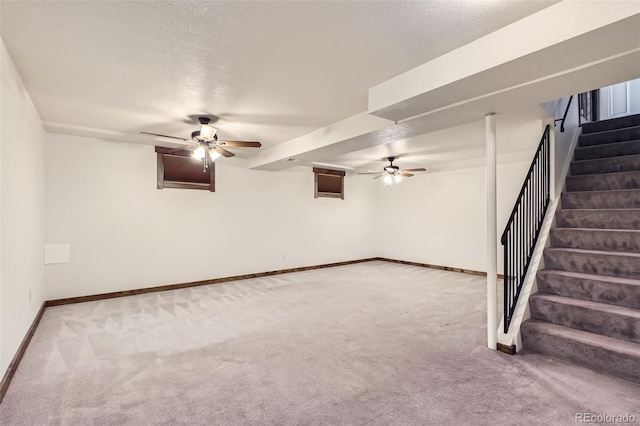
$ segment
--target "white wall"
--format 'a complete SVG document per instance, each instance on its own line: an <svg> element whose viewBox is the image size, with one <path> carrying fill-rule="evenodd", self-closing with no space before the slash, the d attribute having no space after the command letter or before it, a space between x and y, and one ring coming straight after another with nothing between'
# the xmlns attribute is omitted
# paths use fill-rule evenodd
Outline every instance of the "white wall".
<svg viewBox="0 0 640 426"><path fill-rule="evenodd" d="M378 256L423 263L482 271L486 271L486 168L476 167L415 176L389 188L382 184L378 185L378 216L376 230L378 237ZM517 197L543 131L542 119L526 119L517 114L497 116L498 168L497 172L498 238L500 238ZM484 132L482 127L476 136L478 146L484 147ZM502 273L502 246L498 245L498 273ZM513 143L519 147L514 153L513 147Z"/></svg>
<svg viewBox="0 0 640 426"><path fill-rule="evenodd" d="M153 147L48 133L46 167L46 243L71 243L71 263L46 265L47 298L52 299L124 290L377 256L484 271L486 267L485 232L485 168L476 162L467 162L457 170L419 175L389 189L367 176L346 176L346 200L313 199L313 175L307 167L277 172L250 170L233 166L233 160L218 160L216 193L188 190L156 190L156 159ZM498 229L502 232L542 133L542 120L526 111L498 116ZM477 130L477 146L484 148L484 126L470 125ZM459 134L469 135L468 129L451 129Z"/></svg>
<svg viewBox="0 0 640 426"><path fill-rule="evenodd" d="M216 166L216 192L156 188L156 156L153 147L62 135L48 134L46 168L46 243L71 243L71 263L46 265L47 299L52 299L116 291L363 258L375 256L373 225L375 190L366 177L346 176L344 199L313 198L313 172L308 168L291 169L285 173L242 169L233 166L233 159L219 159Z"/></svg>
<svg viewBox="0 0 640 426"><path fill-rule="evenodd" d="M1 80L0 183L0 330L0 376L5 372L8 366L45 298L43 256L44 220L44 144L45 134L40 123L40 119L6 48L3 41L0 46Z"/></svg>
<svg viewBox="0 0 640 426"><path fill-rule="evenodd" d="M485 234L485 168L476 166L439 173L418 175L390 189L366 176L346 176L346 200L313 199L313 175L307 167L278 172L241 169L233 166L233 159L217 161L217 192L156 189L156 159L152 147L49 133L46 166L46 243L71 243L71 263L46 265L47 298L52 299L108 292L376 256L486 271ZM542 133L542 120L522 113L498 117L498 195L499 233L503 229ZM484 148L483 126L471 125L478 129L477 144Z"/></svg>
<svg viewBox="0 0 640 426"><path fill-rule="evenodd" d="M579 125L578 110L579 106L578 97L576 94L571 101L564 125L564 132L561 131L561 122L557 122L557 126L553 127L555 139L555 164L554 171L555 183L554 181L556 197L560 196L564 186L565 180L581 130ZM542 108L549 112L554 119L562 119L568 104L570 97L565 97L541 104Z"/></svg>

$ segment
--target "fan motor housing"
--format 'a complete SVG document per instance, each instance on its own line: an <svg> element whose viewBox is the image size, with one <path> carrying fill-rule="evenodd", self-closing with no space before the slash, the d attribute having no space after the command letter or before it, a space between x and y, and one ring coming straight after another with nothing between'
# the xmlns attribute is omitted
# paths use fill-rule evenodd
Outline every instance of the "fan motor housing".
<svg viewBox="0 0 640 426"><path fill-rule="evenodd" d="M208 141L201 137L200 136L201 131L194 131L193 133L192 131L191 138L196 142L216 142L218 139L217 134L214 134L212 141Z"/></svg>

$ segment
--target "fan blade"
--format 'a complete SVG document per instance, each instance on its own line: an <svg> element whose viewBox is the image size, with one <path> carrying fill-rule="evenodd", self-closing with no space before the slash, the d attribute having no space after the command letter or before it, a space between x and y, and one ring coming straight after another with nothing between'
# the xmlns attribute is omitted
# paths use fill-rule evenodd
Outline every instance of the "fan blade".
<svg viewBox="0 0 640 426"><path fill-rule="evenodd" d="M373 178L374 179L376 179L381 177L385 174L384 173L380 173L379 175Z"/></svg>
<svg viewBox="0 0 640 426"><path fill-rule="evenodd" d="M222 146L235 147L248 147L259 148L261 147L261 143L256 141L218 141L218 144Z"/></svg>
<svg viewBox="0 0 640 426"><path fill-rule="evenodd" d="M400 171L397 173L401 176L406 177L410 177L414 176L414 174L406 172L407 171Z"/></svg>
<svg viewBox="0 0 640 426"><path fill-rule="evenodd" d="M140 132L141 134L145 134L149 135L162 137L166 138L177 139L183 141L188 141L188 139L177 137L159 134L147 132Z"/></svg>
<svg viewBox="0 0 640 426"><path fill-rule="evenodd" d="M400 172L423 172L427 170L424 168L415 168L413 169L408 169L400 170Z"/></svg>
<svg viewBox="0 0 640 426"><path fill-rule="evenodd" d="M172 150L166 153L167 154L172 154L172 153L184 150L187 150L195 147L192 145L185 145L180 147L179 147Z"/></svg>
<svg viewBox="0 0 640 426"><path fill-rule="evenodd" d="M372 175L376 174L374 175L385 173L383 172L365 172L361 173L358 173L358 175Z"/></svg>
<svg viewBox="0 0 640 426"><path fill-rule="evenodd" d="M213 149L217 152L224 157L234 157L232 156L236 155L227 150L219 146L214 146Z"/></svg>

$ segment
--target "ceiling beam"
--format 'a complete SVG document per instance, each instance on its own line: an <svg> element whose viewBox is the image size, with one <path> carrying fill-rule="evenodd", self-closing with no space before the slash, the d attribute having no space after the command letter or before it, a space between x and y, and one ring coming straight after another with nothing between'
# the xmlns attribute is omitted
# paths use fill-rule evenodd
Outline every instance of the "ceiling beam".
<svg viewBox="0 0 640 426"><path fill-rule="evenodd" d="M300 165L300 161L310 165L316 160L320 161L333 155L339 155L368 147L370 143L369 135L387 131L390 122L385 119L373 116L365 112L316 130L297 138L279 144L264 150L246 162L248 168L268 170L279 170L293 166Z"/></svg>
<svg viewBox="0 0 640 426"><path fill-rule="evenodd" d="M591 2L587 5L576 1L562 1L433 60L369 89L369 113L395 121L400 121L470 99L548 77L635 49L640 47L640 2ZM595 82L587 85L590 90L602 87Z"/></svg>

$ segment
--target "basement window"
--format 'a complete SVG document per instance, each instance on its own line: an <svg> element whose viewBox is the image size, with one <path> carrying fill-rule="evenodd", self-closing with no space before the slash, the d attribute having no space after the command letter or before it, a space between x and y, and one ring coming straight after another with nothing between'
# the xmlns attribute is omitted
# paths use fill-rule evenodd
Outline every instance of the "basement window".
<svg viewBox="0 0 640 426"><path fill-rule="evenodd" d="M315 198L322 197L344 199L344 180L345 172L341 171L321 168L313 168L314 176Z"/></svg>
<svg viewBox="0 0 640 426"><path fill-rule="evenodd" d="M206 170L203 170L203 162L196 160L192 157L192 152L188 150L178 150L156 146L155 151L157 154L157 189L171 188L207 190L211 192L215 192L215 163L211 162Z"/></svg>

